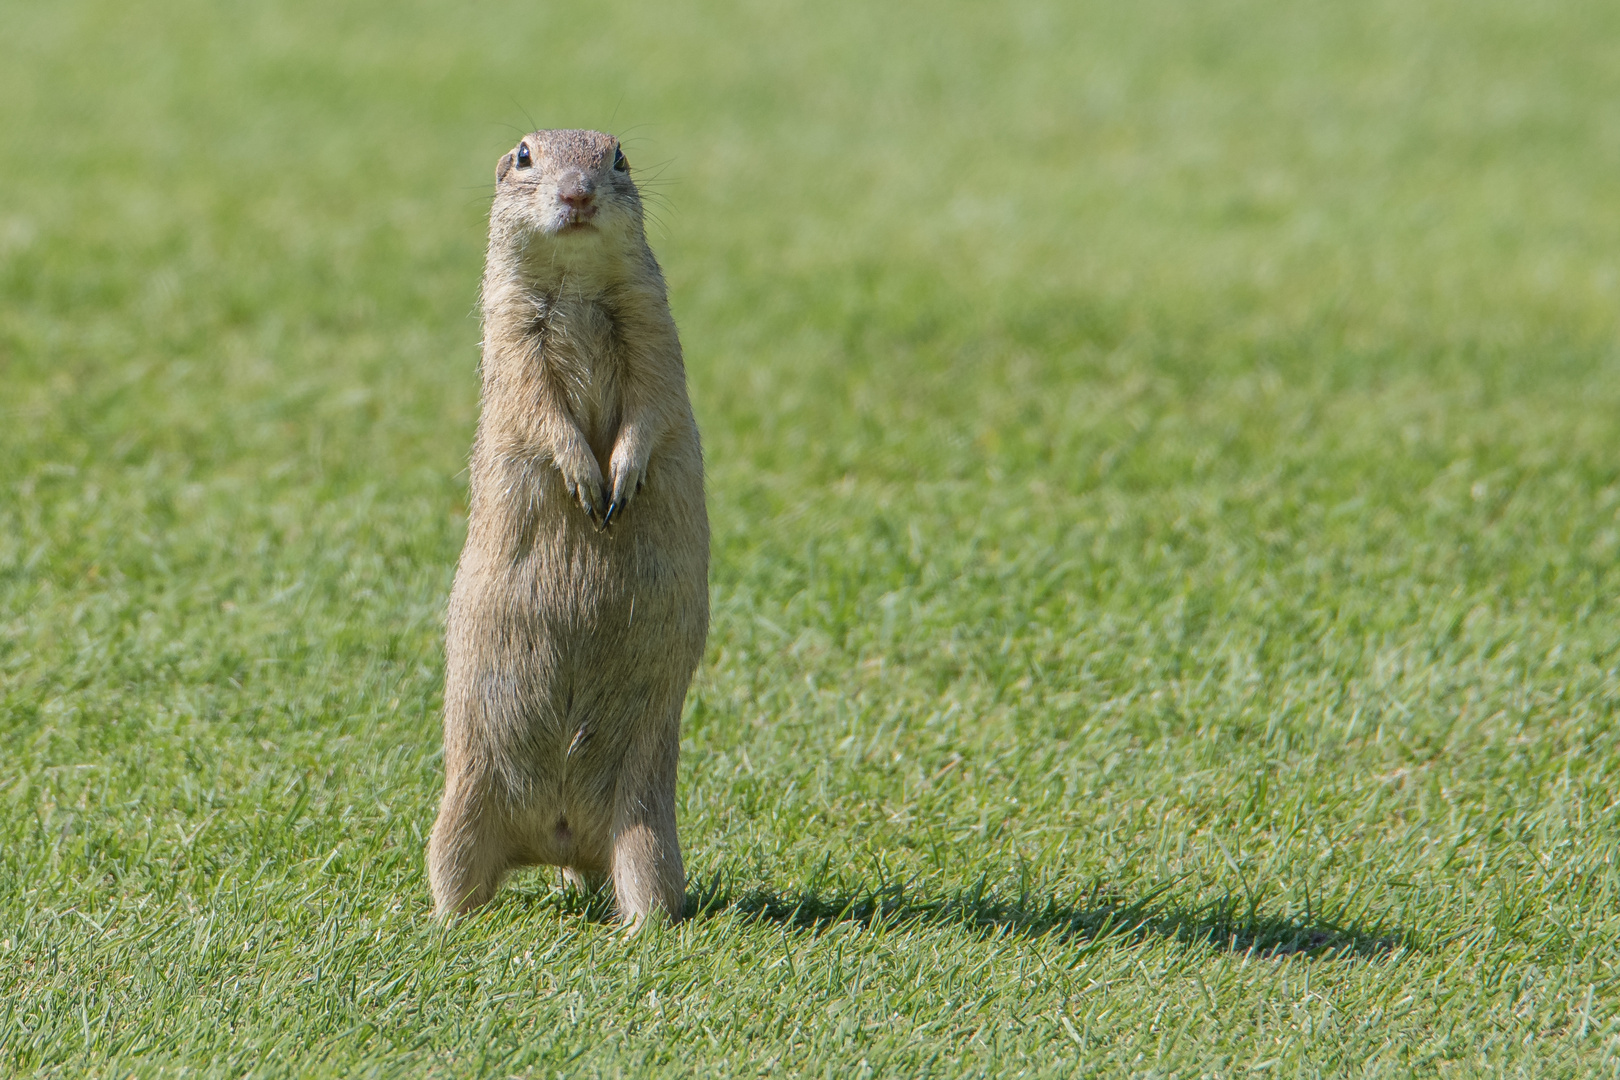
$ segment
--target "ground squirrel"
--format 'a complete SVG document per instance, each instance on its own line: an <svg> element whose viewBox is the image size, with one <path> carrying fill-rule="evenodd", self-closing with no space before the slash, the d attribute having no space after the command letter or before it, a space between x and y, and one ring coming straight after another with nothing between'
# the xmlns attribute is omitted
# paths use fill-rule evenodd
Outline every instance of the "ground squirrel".
<svg viewBox="0 0 1620 1080"><path fill-rule="evenodd" d="M461 912L489 901L508 869L533 864L560 865L571 880L591 888L612 880L620 918L635 928L653 913L681 916L685 882L676 829L676 775L682 703L705 642L708 620L708 531L699 436L687 394L682 354L659 266L645 240L641 199L617 139L591 131L536 131L498 161L481 303L483 327L481 414L471 457L469 526L448 609L444 734L445 788L427 854L437 913Z"/></svg>

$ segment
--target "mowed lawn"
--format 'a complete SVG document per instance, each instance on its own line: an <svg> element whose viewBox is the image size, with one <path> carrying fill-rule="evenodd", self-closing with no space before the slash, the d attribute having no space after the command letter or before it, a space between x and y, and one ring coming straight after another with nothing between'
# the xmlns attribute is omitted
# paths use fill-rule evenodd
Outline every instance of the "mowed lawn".
<svg viewBox="0 0 1620 1080"><path fill-rule="evenodd" d="M0 1074L76 1077L1615 1076L1620 1063L1620 8L1607 0L827 2L584 4L57 2L0 4ZM624 942L604 911L537 870L514 876L494 907L450 926L431 921L421 850L438 798L442 611L465 527L466 455L476 415L476 294L495 159L532 125L617 131L648 194L708 453L714 629L685 714L680 811L690 879L686 922Z"/></svg>

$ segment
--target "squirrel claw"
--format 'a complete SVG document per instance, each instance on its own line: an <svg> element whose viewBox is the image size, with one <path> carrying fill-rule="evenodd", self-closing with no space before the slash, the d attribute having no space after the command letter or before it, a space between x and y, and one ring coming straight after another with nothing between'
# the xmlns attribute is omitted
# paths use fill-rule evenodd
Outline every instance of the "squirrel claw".
<svg viewBox="0 0 1620 1080"><path fill-rule="evenodd" d="M622 503L618 500L613 500L608 505L603 518L602 526L606 528L611 525L612 520L617 512L622 509Z"/></svg>

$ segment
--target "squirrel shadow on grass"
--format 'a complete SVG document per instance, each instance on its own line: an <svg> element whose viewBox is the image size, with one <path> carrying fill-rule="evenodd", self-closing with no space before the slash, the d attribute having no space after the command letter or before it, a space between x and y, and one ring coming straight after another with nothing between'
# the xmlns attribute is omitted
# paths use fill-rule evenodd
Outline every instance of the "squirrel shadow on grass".
<svg viewBox="0 0 1620 1080"><path fill-rule="evenodd" d="M687 919L705 919L730 914L818 934L849 924L870 927L929 926L1076 944L1083 955L1112 942L1137 942L1157 938L1265 957L1301 956L1321 960L1380 957L1416 947L1409 932L1377 921L1336 919L1319 913L1305 920L1264 912L1256 898L1230 894L1204 902L1181 902L1169 894L1178 882L1162 884L1133 899L1099 888L1075 904L1054 897L1021 896L1011 900L990 895L985 883L945 900L910 894L902 884L881 888L783 894L757 888L735 893L725 882L689 882L685 911Z"/></svg>

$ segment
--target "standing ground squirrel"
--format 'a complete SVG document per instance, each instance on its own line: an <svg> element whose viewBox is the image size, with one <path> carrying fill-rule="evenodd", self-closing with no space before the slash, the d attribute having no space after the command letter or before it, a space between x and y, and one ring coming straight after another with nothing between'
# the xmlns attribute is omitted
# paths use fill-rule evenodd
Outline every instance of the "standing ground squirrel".
<svg viewBox="0 0 1620 1080"><path fill-rule="evenodd" d="M459 913L489 901L507 870L521 865L556 864L576 883L593 888L612 878L620 919L635 928L658 910L679 919L686 888L676 829L676 777L681 707L708 633L708 537L699 436L687 394L682 355L661 272L644 236L642 202L616 138L595 131L532 132L498 162L482 296L483 333L481 414L471 457L469 529L449 604L444 722L445 789L427 853L437 913Z"/></svg>

